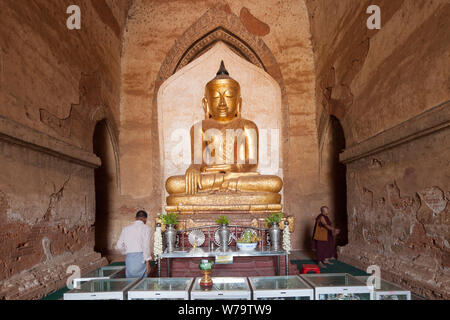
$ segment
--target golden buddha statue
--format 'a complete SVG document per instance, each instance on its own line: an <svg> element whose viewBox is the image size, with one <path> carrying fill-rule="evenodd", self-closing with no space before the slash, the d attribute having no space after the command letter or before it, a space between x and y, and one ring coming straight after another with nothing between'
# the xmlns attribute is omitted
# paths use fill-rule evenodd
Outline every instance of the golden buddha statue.
<svg viewBox="0 0 450 320"><path fill-rule="evenodd" d="M282 181L278 176L270 175L262 175L257 172L258 162L258 129L255 123L241 117L241 109L242 101L239 83L230 77L222 60L220 68L215 78L208 82L205 88L205 95L202 102L205 113L205 119L194 125L191 129L191 164L184 175L169 177L166 182L166 189L168 193L166 211L182 211L181 207L191 207L191 211L207 209L213 212L215 208L220 211L244 210L250 206L267 212L280 210Z"/></svg>

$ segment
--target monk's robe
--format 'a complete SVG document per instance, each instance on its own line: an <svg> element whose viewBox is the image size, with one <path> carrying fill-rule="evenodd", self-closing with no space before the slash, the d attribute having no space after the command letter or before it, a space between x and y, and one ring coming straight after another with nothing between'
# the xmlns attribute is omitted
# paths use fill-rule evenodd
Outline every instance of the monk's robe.
<svg viewBox="0 0 450 320"><path fill-rule="evenodd" d="M333 234L331 230L327 229L328 234L327 235L327 240L323 241L315 240L314 235L316 231L317 226L325 227L320 220L323 216L328 225L331 225L331 220L325 215L321 213L316 218L314 229L313 233L312 246L316 251L316 257L318 262L322 262L326 259L332 258L336 256L335 246L335 242Z"/></svg>

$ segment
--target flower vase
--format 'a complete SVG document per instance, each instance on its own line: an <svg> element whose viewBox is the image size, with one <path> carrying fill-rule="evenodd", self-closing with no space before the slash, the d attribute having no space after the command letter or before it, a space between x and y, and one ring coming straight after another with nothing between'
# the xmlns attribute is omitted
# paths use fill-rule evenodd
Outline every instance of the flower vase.
<svg viewBox="0 0 450 320"><path fill-rule="evenodd" d="M281 250L280 249L280 242L281 230L278 225L278 223L273 223L271 227L269 228L269 232L271 245L271 249L275 251Z"/></svg>
<svg viewBox="0 0 450 320"><path fill-rule="evenodd" d="M165 238L166 242L167 252L173 252L175 248L176 238L177 231L176 230L173 225L167 225L167 227L165 233Z"/></svg>
<svg viewBox="0 0 450 320"><path fill-rule="evenodd" d="M218 235L219 233L219 239L220 247L222 250L223 251L227 251L228 249L228 245L230 234L230 232L226 224L222 224L219 229Z"/></svg>

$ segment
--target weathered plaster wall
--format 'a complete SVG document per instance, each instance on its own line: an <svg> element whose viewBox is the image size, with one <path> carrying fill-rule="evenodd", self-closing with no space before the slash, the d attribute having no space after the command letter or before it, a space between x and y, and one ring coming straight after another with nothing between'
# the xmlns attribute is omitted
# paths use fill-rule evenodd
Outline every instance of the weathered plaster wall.
<svg viewBox="0 0 450 320"><path fill-rule="evenodd" d="M92 138L95 122L105 117L117 137L119 116L121 35L125 24L129 1L110 0L80 1L43 0L33 1L11 1L0 2L0 168L0 238L2 243L0 269L0 299L36 298L65 285L66 267L71 264L79 265L84 272L105 263L99 254L93 253L95 212L94 169L101 162L92 152ZM81 7L81 30L69 31L66 26L66 7L75 3Z"/></svg>
<svg viewBox="0 0 450 320"><path fill-rule="evenodd" d="M310 17L317 78L317 119L319 127L319 137L323 134L328 115L333 113L341 122L345 130L347 146L351 146L448 100L450 85L447 68L450 37L448 33L450 5L444 0L431 1L421 0L351 1L306 0ZM365 10L372 4L379 4L381 11L381 30L368 30L365 23L369 17Z"/></svg>
<svg viewBox="0 0 450 320"><path fill-rule="evenodd" d="M127 1L87 1L12 1L2 1L0 28L0 53L2 62L0 92L0 115L51 135L88 151L92 151L92 132L84 130L84 120L99 106L107 106L111 122L116 126L119 119L120 67L121 33L126 20ZM66 21L69 16L66 12L67 7L73 4L79 5L81 10L81 30L67 30Z"/></svg>
<svg viewBox="0 0 450 320"><path fill-rule="evenodd" d="M282 138L285 208L285 213L296 216L296 231L293 237L293 248L307 248L314 218L322 204L324 192L318 182L319 163L316 121L314 64L310 38L310 30L306 6L303 1L157 1L153 2L136 0L130 10L127 31L124 36L124 52L122 63L121 131L120 135L122 196L121 203L124 224L129 222L138 208L146 208L154 218L164 205L160 200L164 181L160 180L161 175L157 112L155 100L158 87L176 70L168 70L190 45L219 25L233 32L247 43L267 64L267 71L281 86L284 117Z"/></svg>
<svg viewBox="0 0 450 320"><path fill-rule="evenodd" d="M349 163L347 168L348 198L349 244L340 251L343 259L363 267L373 264L381 267L383 277L411 288L415 292L431 298L450 299L450 201L450 170L449 137L450 105L447 104L447 124L446 128L393 148ZM435 117L444 116L442 112Z"/></svg>
<svg viewBox="0 0 450 320"><path fill-rule="evenodd" d="M340 157L347 165L349 244L341 252L341 258L362 267L375 264L382 268L382 276L400 283L430 297L449 298L449 216L448 209L449 175L448 102L450 95L449 61L450 37L447 31L450 27L450 6L447 1L344 1L307 0L313 41L317 79L317 116L319 141L326 141L325 128L330 114L335 115L340 121L344 129L347 148ZM366 9L372 3L381 7L381 30L368 30Z"/></svg>
<svg viewBox="0 0 450 320"><path fill-rule="evenodd" d="M57 288L66 275L65 270L61 270L61 263L67 263L76 259L81 260L79 266L84 269L101 264L100 256L94 254L94 231L93 226L95 215L93 176L93 169L68 162L38 151L34 151L22 146L0 141L0 161L2 168L0 179L2 205L0 209L1 215L0 237L2 244L0 252L1 258L0 270L1 298L31 298Z"/></svg>

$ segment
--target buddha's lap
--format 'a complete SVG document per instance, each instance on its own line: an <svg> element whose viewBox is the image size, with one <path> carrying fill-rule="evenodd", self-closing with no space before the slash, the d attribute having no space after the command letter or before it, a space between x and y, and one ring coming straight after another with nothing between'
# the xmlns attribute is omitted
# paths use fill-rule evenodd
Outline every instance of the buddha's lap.
<svg viewBox="0 0 450 320"><path fill-rule="evenodd" d="M201 174L201 180L202 190L209 190L221 184L227 185L231 185L238 190L245 191L260 192L271 192L278 193L282 187L282 180L278 176L270 175L250 175L244 174L241 176L234 175L234 177L230 179L226 179L226 174ZM180 194L185 192L186 186L186 175L176 175L168 178L166 182L166 190L171 194Z"/></svg>

